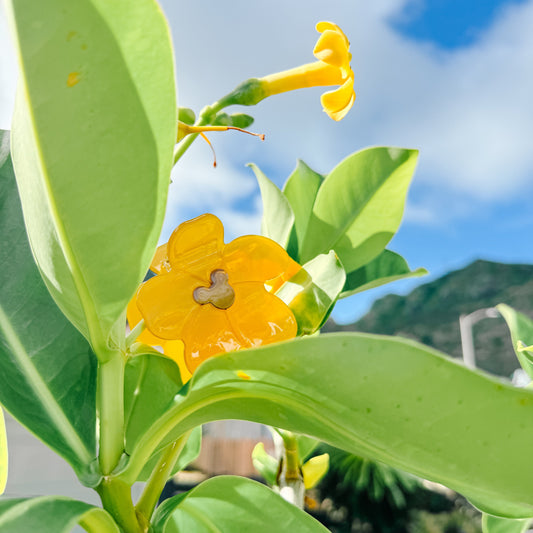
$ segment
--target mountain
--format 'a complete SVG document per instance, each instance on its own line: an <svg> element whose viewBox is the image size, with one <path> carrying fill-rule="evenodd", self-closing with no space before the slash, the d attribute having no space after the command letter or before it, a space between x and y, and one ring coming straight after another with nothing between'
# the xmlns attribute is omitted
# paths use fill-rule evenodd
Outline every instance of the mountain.
<svg viewBox="0 0 533 533"><path fill-rule="evenodd" d="M368 313L355 323L346 325L337 325L330 319L321 331L355 331L393 335L410 338L436 348L453 357L462 357L459 316L484 308L492 307L500 303L505 303L533 318L533 265L505 264L481 260L477 260L463 269L451 272L440 278L420 286L405 296L390 294L376 301ZM477 366L491 373L509 377L515 369L519 367L512 345L508 329L502 317L483 319L473 327Z"/></svg>

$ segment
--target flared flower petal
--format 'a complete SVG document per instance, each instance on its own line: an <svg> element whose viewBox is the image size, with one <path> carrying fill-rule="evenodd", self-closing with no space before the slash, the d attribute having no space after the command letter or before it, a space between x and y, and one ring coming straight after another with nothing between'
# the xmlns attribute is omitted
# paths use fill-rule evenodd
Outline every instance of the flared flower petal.
<svg viewBox="0 0 533 533"><path fill-rule="evenodd" d="M346 69L349 65L351 59L351 55L348 50L345 37L343 34L332 30L327 30L322 33L317 42L313 51L316 58L323 62L333 66Z"/></svg>
<svg viewBox="0 0 533 533"><path fill-rule="evenodd" d="M335 90L324 93L321 97L321 102L325 112L327 113L329 117L336 121L341 120L348 112L352 106L355 100L355 94L353 90L353 78L349 78L342 86Z"/></svg>
<svg viewBox="0 0 533 533"><path fill-rule="evenodd" d="M166 243L158 247L150 265L150 270L157 274L164 274L170 272L171 268L170 263L168 259L168 254L167 245Z"/></svg>

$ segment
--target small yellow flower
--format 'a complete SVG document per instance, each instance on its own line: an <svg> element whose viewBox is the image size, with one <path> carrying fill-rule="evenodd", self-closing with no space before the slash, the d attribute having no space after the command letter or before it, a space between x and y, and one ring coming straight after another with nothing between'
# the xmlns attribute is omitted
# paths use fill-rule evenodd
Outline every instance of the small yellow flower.
<svg viewBox="0 0 533 533"><path fill-rule="evenodd" d="M260 78L261 86L265 93L264 97L298 89L317 86L340 85L337 89L324 93L321 97L321 102L325 112L334 120L339 121L345 116L355 101L354 82L354 73L350 66L351 56L349 49L349 41L343 32L337 25L330 22L319 22L316 27L317 31L321 33L313 52L318 61Z"/></svg>
<svg viewBox="0 0 533 533"><path fill-rule="evenodd" d="M271 286L276 286L285 279L292 276L300 268L276 242L261 236L244 236L224 245L222 223L215 215L206 214L180 225L173 233L168 243L157 250L151 268L157 275L141 285L136 297L136 305L130 304L130 314L133 325L140 319L134 314L137 309L144 319L147 329L139 339L149 344L162 346L165 353L180 364L182 358L167 352L171 342L183 341L185 366L192 373L202 361L216 354L286 340L296 336L297 326L293 313L285 303L266 289L266 282L271 281Z"/></svg>

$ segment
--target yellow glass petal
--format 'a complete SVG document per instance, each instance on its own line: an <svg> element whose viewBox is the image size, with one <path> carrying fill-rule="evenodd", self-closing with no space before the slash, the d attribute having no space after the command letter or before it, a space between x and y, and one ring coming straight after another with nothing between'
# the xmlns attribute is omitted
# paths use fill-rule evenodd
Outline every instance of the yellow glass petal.
<svg viewBox="0 0 533 533"><path fill-rule="evenodd" d="M349 41L343 31L339 26L334 23L326 21L322 21L318 23L317 22L316 29L319 33L322 33L327 30L331 30L337 32L342 36L345 41L347 48L349 45Z"/></svg>
<svg viewBox="0 0 533 533"><path fill-rule="evenodd" d="M213 270L220 268L221 253L224 245L223 238L223 226L221 222L215 215L205 214L181 224L172 234L168 243L168 255L172 270L182 270L196 276L200 279L208 282L210 274Z"/></svg>
<svg viewBox="0 0 533 533"><path fill-rule="evenodd" d="M282 275L289 268L293 262L285 250L273 240L260 236L250 235L237 238L224 247L223 258L223 269L228 273L230 285L246 281L257 281L264 282Z"/></svg>
<svg viewBox="0 0 533 533"><path fill-rule="evenodd" d="M283 301L265 290L264 285L259 282L249 282L245 283L238 283L233 286L236 295L235 302L226 312L230 323L237 336L242 338L244 346L251 347L272 343L294 338L297 332L297 324L293 313Z"/></svg>
<svg viewBox="0 0 533 533"><path fill-rule="evenodd" d="M168 258L167 243L166 243L158 247L153 258L150 266L150 270L157 274L163 274L167 273L171 270L171 266Z"/></svg>
<svg viewBox="0 0 533 533"><path fill-rule="evenodd" d="M330 118L337 121L341 120L348 112L355 100L355 94L353 88L353 77L350 77L342 86L335 90L324 93L321 97L321 102L325 112L327 113Z"/></svg>
<svg viewBox="0 0 533 533"><path fill-rule="evenodd" d="M265 284L269 292L275 293L278 289L279 290L284 283L289 280L300 271L302 267L296 262L291 259L290 258L290 262L284 273L277 277L267 281Z"/></svg>
<svg viewBox="0 0 533 533"><path fill-rule="evenodd" d="M314 488L327 472L329 467L329 454L326 453L321 455L313 457L306 462L302 467L302 472L305 488L308 489Z"/></svg>
<svg viewBox="0 0 533 533"><path fill-rule="evenodd" d="M181 334L184 323L191 311L199 305L193 300L193 291L199 284L197 279L189 274L178 272L173 272L166 275L153 277L142 285L137 294L137 305L145 321L147 328L156 336L168 340L173 340L181 338Z"/></svg>
<svg viewBox="0 0 533 533"><path fill-rule="evenodd" d="M187 383L190 379L192 375L185 363L185 350L184 343L180 340L173 340L164 342L163 349L165 355L174 361L175 361L179 368L183 384Z"/></svg>
<svg viewBox="0 0 533 533"><path fill-rule="evenodd" d="M326 30L319 38L313 51L316 58L330 65L338 67L348 68L350 63L351 55L348 50L344 37L336 31Z"/></svg>
<svg viewBox="0 0 533 533"><path fill-rule="evenodd" d="M226 314L227 311L217 309L210 304L206 304L197 307L189 316L183 328L183 333L182 337L185 347L185 363L191 374L205 360L218 354L235 350L243 347L242 341L236 336L231 327Z"/></svg>
<svg viewBox="0 0 533 533"><path fill-rule="evenodd" d="M136 300L136 296L129 302L127 309L127 320L131 331L143 318L141 313L137 306ZM165 341L162 339L153 335L146 327L137 338L137 342L140 342L152 346L161 346Z"/></svg>

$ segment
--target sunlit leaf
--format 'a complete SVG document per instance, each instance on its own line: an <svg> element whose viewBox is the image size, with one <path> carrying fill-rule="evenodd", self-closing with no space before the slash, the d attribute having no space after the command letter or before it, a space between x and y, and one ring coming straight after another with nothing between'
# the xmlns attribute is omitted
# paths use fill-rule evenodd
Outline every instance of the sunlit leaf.
<svg viewBox="0 0 533 533"><path fill-rule="evenodd" d="M160 8L154 0L89 0L36 2L32 0L9 0L7 4L16 37L21 74L13 121L13 156L26 224L34 255L46 284L62 311L92 343L100 358L106 358L109 337L116 323L115 342L123 335L124 323L117 323L147 270L156 247L163 221L177 127L173 55L169 31Z"/></svg>

